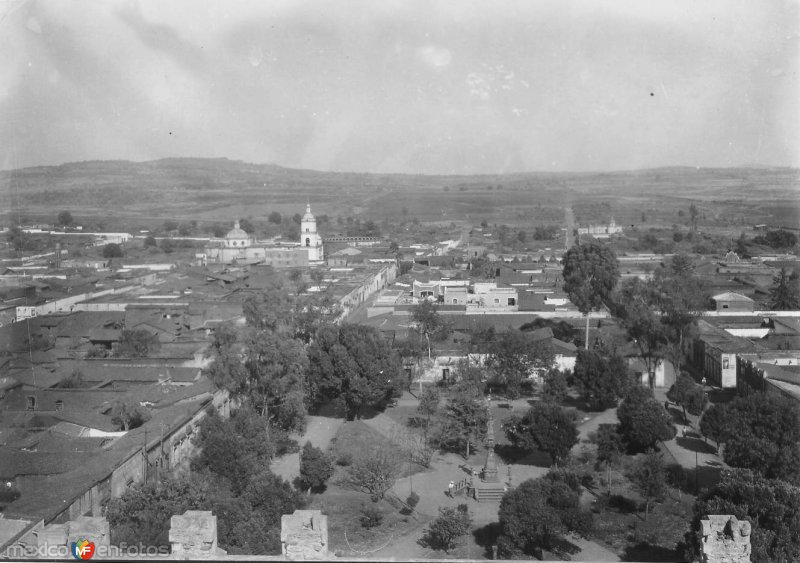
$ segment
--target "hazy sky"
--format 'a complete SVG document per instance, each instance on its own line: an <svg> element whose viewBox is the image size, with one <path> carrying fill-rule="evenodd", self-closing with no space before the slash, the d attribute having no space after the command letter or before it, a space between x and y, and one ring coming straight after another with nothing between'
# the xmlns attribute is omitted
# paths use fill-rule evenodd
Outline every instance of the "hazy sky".
<svg viewBox="0 0 800 563"><path fill-rule="evenodd" d="M341 1L3 0L0 13L0 169L98 159L146 160L174 156L220 157L322 170L425 173L490 173L543 170L607 170L667 166L800 165L799 13L797 1L765 0L563 1Z"/></svg>

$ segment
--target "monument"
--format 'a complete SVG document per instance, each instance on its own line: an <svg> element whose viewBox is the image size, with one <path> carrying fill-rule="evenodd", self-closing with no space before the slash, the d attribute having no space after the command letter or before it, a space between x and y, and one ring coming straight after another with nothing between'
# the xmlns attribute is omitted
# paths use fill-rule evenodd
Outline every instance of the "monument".
<svg viewBox="0 0 800 563"><path fill-rule="evenodd" d="M500 501L506 491L506 487L501 483L499 483L497 463L494 450L495 445L494 434L494 420L491 411L491 404L487 398L488 413L486 446L487 450L486 460L481 471L481 482L475 488L475 497L478 502L483 502Z"/></svg>

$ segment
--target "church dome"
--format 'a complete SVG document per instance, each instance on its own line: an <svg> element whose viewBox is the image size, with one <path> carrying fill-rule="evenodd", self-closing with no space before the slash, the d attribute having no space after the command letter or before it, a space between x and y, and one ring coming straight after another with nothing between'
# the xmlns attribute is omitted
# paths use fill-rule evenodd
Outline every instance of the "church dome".
<svg viewBox="0 0 800 563"><path fill-rule="evenodd" d="M248 233L240 228L240 225L238 221L236 221L233 229L228 232L225 237L227 239L249 239Z"/></svg>

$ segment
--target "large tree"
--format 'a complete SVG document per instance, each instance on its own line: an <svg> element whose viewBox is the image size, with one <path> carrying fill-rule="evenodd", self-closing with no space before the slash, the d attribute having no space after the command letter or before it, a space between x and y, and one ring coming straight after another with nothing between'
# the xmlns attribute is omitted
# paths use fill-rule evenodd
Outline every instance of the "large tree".
<svg viewBox="0 0 800 563"><path fill-rule="evenodd" d="M245 299L243 306L243 313L248 325L257 329L284 332L290 331L294 325L295 300L290 294L287 288L277 281L276 285L254 294Z"/></svg>
<svg viewBox="0 0 800 563"><path fill-rule="evenodd" d="M650 504L655 500L659 500L663 498L666 492L667 485L666 476L666 469L662 454L652 449L636 460L630 478L640 493L645 499L645 521L648 517Z"/></svg>
<svg viewBox="0 0 800 563"><path fill-rule="evenodd" d="M160 349L161 345L158 335L143 329L136 329L132 330L123 330L121 334L120 339L114 350L114 355L121 357L132 358L138 358L147 357Z"/></svg>
<svg viewBox="0 0 800 563"><path fill-rule="evenodd" d="M379 406L392 396L404 384L399 357L375 328L354 324L341 325L324 325L318 330L315 338L307 348L309 363L308 378L309 398L312 404L318 405L335 400L342 406L348 419L359 418L363 408Z"/></svg>
<svg viewBox="0 0 800 563"><path fill-rule="evenodd" d="M500 555L506 558L517 558L521 556L541 556L541 549L552 549L556 539L566 532L587 533L591 526L591 515L580 510L579 493L564 480L546 476L534 480L529 479L505 494L501 502L498 513L500 529L500 534L497 542Z"/></svg>
<svg viewBox="0 0 800 563"><path fill-rule="evenodd" d="M212 411L200 424L200 430L194 442L199 451L190 464L193 470L198 471L206 469L212 472L217 479L223 479L229 481L234 494L238 495L248 484L251 478L269 465L275 450L262 417L249 408L233 410L229 419L223 419L216 411Z"/></svg>
<svg viewBox="0 0 800 563"><path fill-rule="evenodd" d="M467 504L461 504L457 508L449 507L439 507L439 515L435 520L430 523L423 540L426 544L434 549L441 549L448 553L450 549L454 548L458 539L462 536L466 535L469 530L471 524L471 520L468 509Z"/></svg>
<svg viewBox="0 0 800 563"><path fill-rule="evenodd" d="M655 284L658 294L656 306L661 312L661 322L665 325L667 342L665 353L679 374L680 373L692 332L708 298L708 293L700 280L694 273L694 265L686 255L675 255L668 268L659 268L655 274Z"/></svg>
<svg viewBox="0 0 800 563"><path fill-rule="evenodd" d="M69 211L65 210L59 213L57 219L58 225L65 227L71 225L73 222L73 217Z"/></svg>
<svg viewBox="0 0 800 563"><path fill-rule="evenodd" d="M640 386L633 386L620 404L617 413L619 421L618 430L627 448L633 451L643 451L654 447L660 441L665 441L671 439L675 436L675 429L668 414L664 410L663 406L656 401L651 390Z"/></svg>
<svg viewBox="0 0 800 563"><path fill-rule="evenodd" d="M553 461L557 464L565 459L574 445L578 442L578 433L573 419L560 406L544 403L535 403L524 416L515 415L511 417L503 424L503 428L509 440L518 448L531 451L537 449L550 455Z"/></svg>
<svg viewBox="0 0 800 563"><path fill-rule="evenodd" d="M430 300L425 299L411 309L414 329L426 339L429 360L431 357L431 339L438 341L445 339L451 332L450 324L438 313L437 308Z"/></svg>
<svg viewBox="0 0 800 563"><path fill-rule="evenodd" d="M465 459L469 457L471 448L475 449L478 443L483 440L486 435L489 414L487 401L478 389L466 382L461 382L454 387L450 398L440 410L439 426L432 440L441 450L455 452L466 452Z"/></svg>
<svg viewBox="0 0 800 563"><path fill-rule="evenodd" d="M592 350L579 350L573 374L578 390L591 407L596 410L602 410L616 406L618 400L623 397L632 383L630 372L623 358L615 354L610 357L606 357L598 351Z"/></svg>
<svg viewBox="0 0 800 563"><path fill-rule="evenodd" d="M770 291L770 308L773 310L796 310L800 309L800 280L795 270L790 276L785 268L781 268L779 274L773 278L774 287Z"/></svg>
<svg viewBox="0 0 800 563"><path fill-rule="evenodd" d="M697 384L687 373L683 372L679 376L675 382L670 388L666 394L669 399L682 407L684 420L688 422L687 417L687 411L693 415L699 415L705 407L707 401L703 387Z"/></svg>
<svg viewBox="0 0 800 563"><path fill-rule="evenodd" d="M512 399L518 397L522 382L536 372L544 374L553 367L555 355L549 339L535 339L533 334L510 328L504 332L495 335L490 347L487 365L492 368L496 381L505 387L506 395Z"/></svg>
<svg viewBox="0 0 800 563"><path fill-rule="evenodd" d="M732 466L753 469L768 478L778 478L800 485L800 409L792 399L760 392L754 392L737 398L726 405L716 405L707 411L701 422L701 429L709 435L716 434L715 440L724 444L723 456L726 463Z"/></svg>
<svg viewBox="0 0 800 563"><path fill-rule="evenodd" d="M586 315L586 329L585 348L588 349L589 339L589 312L598 309L609 300L610 296L616 285L620 275L618 261L613 251L608 247L601 244L593 243L574 246L568 250L563 259L563 268L564 290L580 312Z"/></svg>
<svg viewBox="0 0 800 563"><path fill-rule="evenodd" d="M741 520L748 520L752 527L750 536L751 550L751 562L756 563L789 562L800 561L800 488L781 480L765 478L747 469L724 470L721 479L714 488L701 494L696 501L691 531L687 535L689 550L686 560L695 560L699 553L702 540L700 522L712 514L730 514Z"/></svg>
<svg viewBox="0 0 800 563"><path fill-rule="evenodd" d="M651 389L655 384L655 372L658 365L665 356L668 342L666 326L662 321L660 314L656 309L659 302L659 295L654 283L641 281L637 278L632 278L621 286L617 300L617 312L629 336L635 343L639 351L639 355L644 363L648 373L648 379Z"/></svg>
<svg viewBox="0 0 800 563"><path fill-rule="evenodd" d="M377 502L383 498L387 491L393 487L402 469L402 455L392 447L382 448L377 447L366 451L359 455L355 462L348 470L350 482L356 487L368 494L373 502Z"/></svg>
<svg viewBox="0 0 800 563"><path fill-rule="evenodd" d="M324 489L326 481L334 474L334 467L329 456L324 452L307 441L300 453L300 483L310 494L312 490L320 491Z"/></svg>

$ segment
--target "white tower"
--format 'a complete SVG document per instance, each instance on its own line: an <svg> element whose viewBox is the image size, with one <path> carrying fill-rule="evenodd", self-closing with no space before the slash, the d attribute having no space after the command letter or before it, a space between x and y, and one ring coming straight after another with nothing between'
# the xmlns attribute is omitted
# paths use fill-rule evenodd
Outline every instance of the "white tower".
<svg viewBox="0 0 800 563"><path fill-rule="evenodd" d="M300 241L301 245L307 249L308 253L308 259L310 262L323 260L323 251L322 240L319 234L317 233L316 220L311 211L309 202L306 211L301 220L301 226Z"/></svg>

